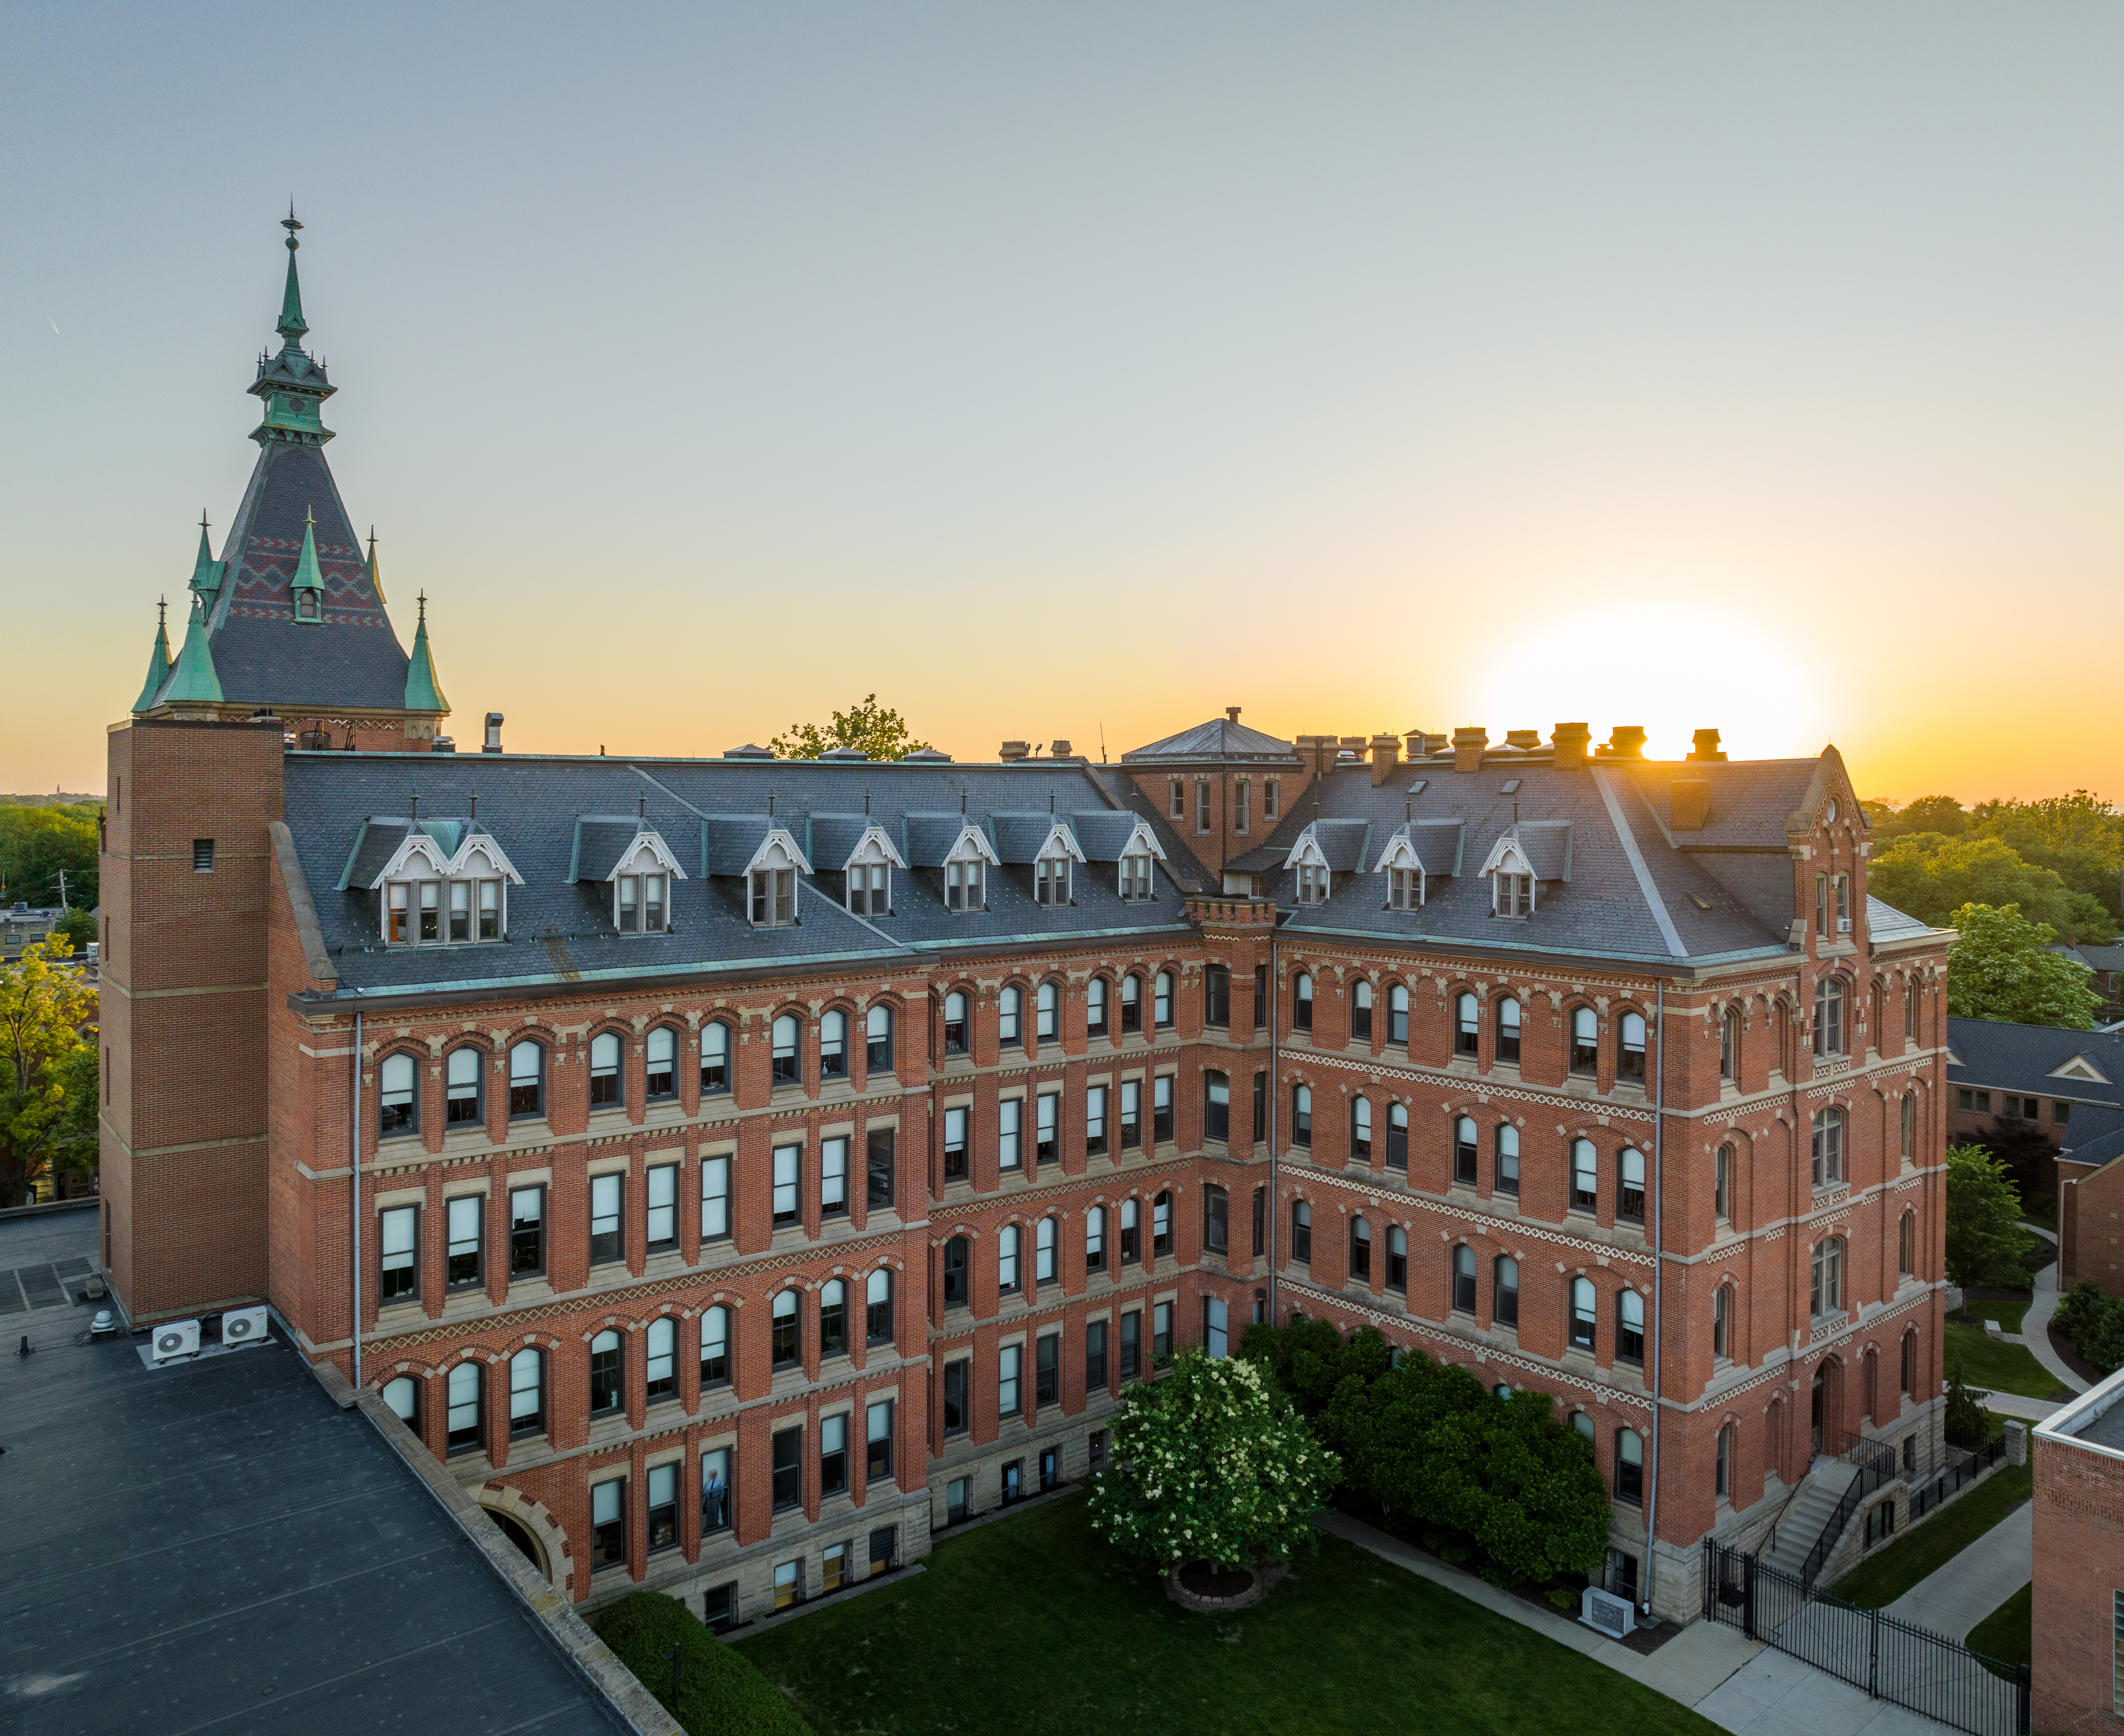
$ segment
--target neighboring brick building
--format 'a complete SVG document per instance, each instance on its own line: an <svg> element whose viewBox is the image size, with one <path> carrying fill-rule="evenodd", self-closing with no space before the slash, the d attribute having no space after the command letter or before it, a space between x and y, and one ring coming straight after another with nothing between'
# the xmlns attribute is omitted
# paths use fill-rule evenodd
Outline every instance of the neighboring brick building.
<svg viewBox="0 0 2124 1736"><path fill-rule="evenodd" d="M1707 730L1687 765L1650 763L1628 729L1595 753L1583 724L1509 735L1269 738L1227 717L1102 767L1073 759L773 762L751 748L708 761L316 750L289 721L323 720L333 747L400 748L447 716L420 641L401 706L373 704L377 624L345 706L276 567L244 593L259 640L300 652L284 686L265 659L237 705L199 697L216 644L209 611L112 739L106 860L105 1242L117 1293L138 1318L270 1296L308 1354L378 1388L577 1598L644 1581L743 1615L925 1549L933 1529L1097 1464L1116 1396L1176 1344L1228 1345L1248 1321L1303 1309L1553 1395L1616 1490L1614 1582L1681 1616L1697 1607L1699 1539L1764 1527L1813 1455L1862 1430L1932 1463L1939 1426L1945 937L1867 897L1868 827L1840 758L1729 764ZM289 440L323 472L307 411L261 441Z"/></svg>
<svg viewBox="0 0 2124 1736"><path fill-rule="evenodd" d="M2056 1412L2032 1431L2033 1487L2032 1724L2037 1731L2074 1733L2124 1730L2124 1371L2120 1371Z"/></svg>

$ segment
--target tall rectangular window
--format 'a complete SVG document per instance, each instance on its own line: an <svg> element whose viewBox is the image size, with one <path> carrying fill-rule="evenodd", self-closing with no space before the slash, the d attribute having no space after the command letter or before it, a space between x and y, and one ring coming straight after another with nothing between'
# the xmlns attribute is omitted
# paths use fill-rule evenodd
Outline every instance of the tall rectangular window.
<svg viewBox="0 0 2124 1736"><path fill-rule="evenodd" d="M963 1107L945 1110L943 1119L943 1174L947 1180L967 1179L968 1172L968 1128L970 1112Z"/></svg>
<svg viewBox="0 0 2124 1736"><path fill-rule="evenodd" d="M846 1413L837 1413L820 1419L820 1490L822 1497L845 1493L848 1485L848 1419Z"/></svg>
<svg viewBox="0 0 2124 1736"><path fill-rule="evenodd" d="M1216 1071L1206 1071L1204 1075L1205 1086L1205 1120L1203 1136L1207 1140L1228 1141L1229 1135L1229 1082L1227 1074Z"/></svg>
<svg viewBox="0 0 2124 1736"><path fill-rule="evenodd" d="M999 1167L1005 1171L1021 1168L1022 1119L1023 1102L1022 1098L1004 1098L999 1102Z"/></svg>
<svg viewBox="0 0 2124 1736"><path fill-rule="evenodd" d="M1162 1360L1170 1358L1172 1349L1172 1302L1155 1303L1153 1311L1153 1355L1154 1359Z"/></svg>
<svg viewBox="0 0 2124 1736"><path fill-rule="evenodd" d="M1120 1344L1119 1377L1125 1381L1137 1379L1140 1373L1140 1332L1142 1318L1140 1311L1131 1311L1122 1314L1120 1321Z"/></svg>
<svg viewBox="0 0 2124 1736"><path fill-rule="evenodd" d="M622 1218L624 1176L617 1173L591 1176L590 1192L590 1259L592 1265L618 1261L623 1257Z"/></svg>
<svg viewBox="0 0 2124 1736"><path fill-rule="evenodd" d="M1211 799L1212 781L1205 777L1196 779L1196 831L1198 835L1209 833L1211 830Z"/></svg>
<svg viewBox="0 0 2124 1736"><path fill-rule="evenodd" d="M451 1288L468 1288L480 1283L482 1272L482 1227L483 1196L472 1195L451 1199L448 1203L448 1245L446 1251L446 1283Z"/></svg>
<svg viewBox="0 0 2124 1736"><path fill-rule="evenodd" d="M1208 1251L1224 1255L1229 1251L1229 1196L1226 1189L1210 1185L1203 1189L1205 1248Z"/></svg>
<svg viewBox="0 0 2124 1736"><path fill-rule="evenodd" d="M1267 1189L1264 1186L1257 1186L1253 1189L1252 1221L1252 1254L1257 1257L1262 1255L1266 1250Z"/></svg>
<svg viewBox="0 0 2124 1736"><path fill-rule="evenodd" d="M1021 1415L1022 1403L1020 1391L1022 1349L1021 1344L1003 1346L999 1354L998 1415L1003 1418Z"/></svg>
<svg viewBox="0 0 2124 1736"><path fill-rule="evenodd" d="M675 1246L677 1241L677 1208L679 1166L674 1163L650 1166L645 1173L646 1197L646 1241L651 1250Z"/></svg>
<svg viewBox="0 0 2124 1736"><path fill-rule="evenodd" d="M215 840L212 838L196 838L192 842L192 866L194 873L205 874L214 872L215 856Z"/></svg>
<svg viewBox="0 0 2124 1736"><path fill-rule="evenodd" d="M1243 835L1250 830L1250 786L1248 780L1243 777L1236 780L1233 786L1234 819L1234 832Z"/></svg>
<svg viewBox="0 0 2124 1736"><path fill-rule="evenodd" d="M964 1433L969 1427L969 1361L963 1358L946 1363L943 1369L943 1424L946 1435Z"/></svg>
<svg viewBox="0 0 2124 1736"><path fill-rule="evenodd" d="M701 1236L703 1241L729 1239L731 1234L731 1158L726 1156L706 1157L702 1160Z"/></svg>
<svg viewBox="0 0 2124 1736"><path fill-rule="evenodd" d="M1266 1072L1258 1072L1253 1075L1252 1097L1252 1138L1257 1143L1266 1138L1267 1094L1267 1075Z"/></svg>
<svg viewBox="0 0 2124 1736"><path fill-rule="evenodd" d="M1085 1133L1086 1150L1088 1155L1100 1155L1107 1152L1107 1110L1108 1087L1100 1085L1088 1087L1086 1094L1086 1119Z"/></svg>
<svg viewBox="0 0 2124 1736"><path fill-rule="evenodd" d="M1120 1126L1120 1145L1123 1150L1140 1148L1141 1142L1140 1108L1141 1086L1140 1081L1130 1080L1123 1082L1121 1087Z"/></svg>
<svg viewBox="0 0 2124 1736"><path fill-rule="evenodd" d="M1266 964L1256 965L1254 971L1252 1023L1253 1030L1257 1033L1266 1029L1267 1025L1268 988L1268 971Z"/></svg>
<svg viewBox="0 0 2124 1736"><path fill-rule="evenodd" d="M386 1209L380 1213L380 1277L378 1297L380 1303L413 1298L418 1296L417 1207L407 1206Z"/></svg>
<svg viewBox="0 0 2124 1736"><path fill-rule="evenodd" d="M893 1478L894 1404L890 1399L869 1404L867 1409L866 1483L879 1483Z"/></svg>
<svg viewBox="0 0 2124 1736"><path fill-rule="evenodd" d="M1059 1161L1059 1093L1041 1093L1036 1099L1036 1163L1043 1165Z"/></svg>
<svg viewBox="0 0 2124 1736"><path fill-rule="evenodd" d="M1107 1385L1107 1322L1102 1319L1088 1322L1086 1328L1085 1381L1088 1392L1104 1390Z"/></svg>
<svg viewBox="0 0 2124 1736"><path fill-rule="evenodd" d="M801 1147L795 1146L774 1147L772 1156L772 1209L773 1226L778 1228L795 1225L801 1221L800 1188Z"/></svg>
<svg viewBox="0 0 2124 1736"><path fill-rule="evenodd" d="M702 1494L702 1531L706 1536L730 1529L735 1516L731 1486L732 1450L726 1447L705 1451L701 1457Z"/></svg>
<svg viewBox="0 0 2124 1736"><path fill-rule="evenodd" d="M801 1425L777 1431L772 1436L772 1487L773 1510L781 1511L801 1505L803 1499L802 1473L803 1429Z"/></svg>
<svg viewBox="0 0 2124 1736"><path fill-rule="evenodd" d="M1036 1406L1052 1405L1060 1403L1060 1334L1049 1334L1040 1336L1036 1344L1036 1381L1035 1403Z"/></svg>
<svg viewBox="0 0 2124 1736"><path fill-rule="evenodd" d="M1185 791L1185 781L1177 777L1168 780L1168 818L1177 820L1184 819L1186 814Z"/></svg>
<svg viewBox="0 0 2124 1736"><path fill-rule="evenodd" d="M848 1209L848 1139L837 1137L821 1140L820 1189L821 1217L845 1216Z"/></svg>
<svg viewBox="0 0 2124 1736"><path fill-rule="evenodd" d="M512 1189L509 1195L510 1216L510 1274L512 1279L542 1275L544 1269L543 1205L545 1189L542 1185Z"/></svg>
<svg viewBox="0 0 2124 1736"><path fill-rule="evenodd" d="M1262 817L1266 823L1274 823L1280 817L1280 783L1277 778L1271 777L1265 779L1263 785Z"/></svg>
<svg viewBox="0 0 2124 1736"><path fill-rule="evenodd" d="M1154 1143L1170 1142L1174 1138L1173 1108L1173 1075L1163 1074L1157 1077L1154 1081L1153 1126L1152 1133Z"/></svg>
<svg viewBox="0 0 2124 1736"><path fill-rule="evenodd" d="M647 1545L651 1553L677 1547L679 1542L678 1490L679 1466L674 1461L649 1468L646 1477Z"/></svg>
<svg viewBox="0 0 2124 1736"><path fill-rule="evenodd" d="M619 1477L592 1485L592 1529L590 1565L593 1570L625 1564L625 1506L626 1480Z"/></svg>
<svg viewBox="0 0 2124 1736"><path fill-rule="evenodd" d="M1230 1023L1230 972L1229 967L1222 964L1205 965L1204 974L1205 1006L1205 1025L1211 1028L1228 1029Z"/></svg>
<svg viewBox="0 0 2124 1736"><path fill-rule="evenodd" d="M895 1175L896 1128L890 1127L869 1128L867 1136L866 1160L866 1209L872 1212L893 1210L895 1203Z"/></svg>

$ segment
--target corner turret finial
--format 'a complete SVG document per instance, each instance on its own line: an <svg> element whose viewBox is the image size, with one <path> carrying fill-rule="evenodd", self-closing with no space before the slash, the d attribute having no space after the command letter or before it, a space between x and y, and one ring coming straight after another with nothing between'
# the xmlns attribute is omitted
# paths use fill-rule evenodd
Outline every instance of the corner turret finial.
<svg viewBox="0 0 2124 1736"><path fill-rule="evenodd" d="M213 558L208 527L208 518L203 509L200 522L201 535L194 571L188 587L211 608L213 600L220 588L224 565Z"/></svg>
<svg viewBox="0 0 2124 1736"><path fill-rule="evenodd" d="M289 215L280 224L289 232L285 243L289 256L282 311L277 329L287 344L298 346L308 328L302 312L299 285L295 255L300 246L295 233L303 227L295 217L292 199Z"/></svg>
<svg viewBox="0 0 2124 1736"><path fill-rule="evenodd" d="M171 673L172 661L167 632L167 599L158 599L158 626L143 686L132 708L134 713L146 711L154 705Z"/></svg>
<svg viewBox="0 0 2124 1736"><path fill-rule="evenodd" d="M440 691L430 646L425 615L425 590L418 595L419 614L415 641L409 659L403 702L408 710L447 715L450 708Z"/></svg>
<svg viewBox="0 0 2124 1736"><path fill-rule="evenodd" d="M365 576L378 607L386 606L386 598L380 583L380 575L376 556L376 536L372 525L368 539L368 550Z"/></svg>

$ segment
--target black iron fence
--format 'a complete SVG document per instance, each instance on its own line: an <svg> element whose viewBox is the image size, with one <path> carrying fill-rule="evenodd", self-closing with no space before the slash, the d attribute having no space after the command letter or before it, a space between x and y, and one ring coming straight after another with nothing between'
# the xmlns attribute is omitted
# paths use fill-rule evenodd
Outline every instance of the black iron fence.
<svg viewBox="0 0 2124 1736"><path fill-rule="evenodd" d="M1989 1659L1961 1645L1876 1610L1863 1610L1812 1591L1798 1577L1707 1538L1704 1547L1704 1614L1868 1692L1976 1736L2026 1736L2029 1729L2029 1677L2027 1668Z"/></svg>
<svg viewBox="0 0 2124 1736"><path fill-rule="evenodd" d="M2003 1459L2008 1443L2003 1436L1989 1440L1973 1454L1951 1448L1952 1465L1912 1487L1910 1494L1910 1516L1912 1523L1943 1503Z"/></svg>

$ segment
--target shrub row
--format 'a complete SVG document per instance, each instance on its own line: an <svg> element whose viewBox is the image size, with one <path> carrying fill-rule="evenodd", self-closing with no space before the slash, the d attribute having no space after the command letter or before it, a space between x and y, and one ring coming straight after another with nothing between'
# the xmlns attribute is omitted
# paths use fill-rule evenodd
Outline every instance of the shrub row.
<svg viewBox="0 0 2124 1736"><path fill-rule="evenodd" d="M2124 1297L2108 1297L2093 1280L2083 1280L2062 1298L2052 1318L2058 1330L2072 1342L2079 1355L2091 1367L2105 1374L2124 1364Z"/></svg>
<svg viewBox="0 0 2124 1736"><path fill-rule="evenodd" d="M815 1736L811 1728L782 1694L735 1648L726 1645L678 1600L660 1593L636 1590L598 1613L592 1624L599 1636L651 1693L676 1715L690 1736ZM675 1645L680 1649L680 1697L674 1706L670 1698L673 1672L669 1654Z"/></svg>

